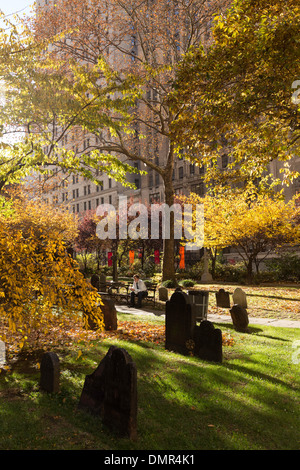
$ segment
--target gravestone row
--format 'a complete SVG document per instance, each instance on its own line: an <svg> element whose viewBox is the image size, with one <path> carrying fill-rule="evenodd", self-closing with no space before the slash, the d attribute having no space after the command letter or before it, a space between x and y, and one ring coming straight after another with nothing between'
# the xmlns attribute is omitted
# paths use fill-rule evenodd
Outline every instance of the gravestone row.
<svg viewBox="0 0 300 470"><path fill-rule="evenodd" d="M216 291L216 301L217 307L224 308L229 308L231 307L230 300L230 293L221 288L217 293ZM233 303L234 305L238 305L244 308L247 308L247 300L246 293L239 287L234 290L232 297L233 297Z"/></svg>
<svg viewBox="0 0 300 470"><path fill-rule="evenodd" d="M233 325L236 330L240 332L247 332L249 321L247 310L247 298L245 292L240 288L236 288L233 294L233 305L231 308L230 299L230 294L223 289L220 289L216 294L216 299L217 307L230 309L230 314L232 319Z"/></svg>
<svg viewBox="0 0 300 470"><path fill-rule="evenodd" d="M215 362L222 362L222 333L220 329L215 329L214 325L208 320L201 321L199 326L196 323L196 317L197 313L193 306L192 297L183 292L178 291L174 293L166 304L165 331L166 336L165 343L166 349L185 355L192 353L196 356L202 359Z"/></svg>

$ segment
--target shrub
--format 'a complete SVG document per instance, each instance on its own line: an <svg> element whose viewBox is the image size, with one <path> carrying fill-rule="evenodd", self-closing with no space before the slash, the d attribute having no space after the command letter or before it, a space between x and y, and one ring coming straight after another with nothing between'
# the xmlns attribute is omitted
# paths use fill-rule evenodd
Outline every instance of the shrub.
<svg viewBox="0 0 300 470"><path fill-rule="evenodd" d="M265 262L268 272L273 274L274 278L281 281L300 281L300 258L296 254L288 253L284 253L280 258L269 260Z"/></svg>
<svg viewBox="0 0 300 470"><path fill-rule="evenodd" d="M171 288L176 287L176 282L172 280L165 280L167 281L163 281L162 284L163 286L167 288Z"/></svg>
<svg viewBox="0 0 300 470"><path fill-rule="evenodd" d="M195 285L197 283L194 280L190 279L185 279L181 281L180 280L179 284L184 287L191 287Z"/></svg>

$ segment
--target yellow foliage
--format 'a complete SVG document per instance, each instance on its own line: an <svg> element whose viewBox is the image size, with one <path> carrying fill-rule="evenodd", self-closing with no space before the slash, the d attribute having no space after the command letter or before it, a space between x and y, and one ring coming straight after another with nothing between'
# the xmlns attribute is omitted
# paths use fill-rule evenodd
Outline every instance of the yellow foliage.
<svg viewBox="0 0 300 470"><path fill-rule="evenodd" d="M67 242L76 228L76 224L69 214L64 214L40 203L28 202L20 200L14 201L14 214L8 217L0 214L0 318L10 330L21 334L20 348L51 328L51 323L59 318L63 326L64 321L83 313L94 318L100 330L103 326L103 320L100 309L101 301L95 289L90 286L79 271L75 261L66 252Z"/></svg>

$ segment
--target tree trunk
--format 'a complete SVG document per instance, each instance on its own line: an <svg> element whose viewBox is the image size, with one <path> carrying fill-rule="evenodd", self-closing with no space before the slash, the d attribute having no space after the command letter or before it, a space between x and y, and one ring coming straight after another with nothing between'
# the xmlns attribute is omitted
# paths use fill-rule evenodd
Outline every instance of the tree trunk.
<svg viewBox="0 0 300 470"><path fill-rule="evenodd" d="M252 283L253 279L253 259L251 255L248 260L247 266L247 281L250 285Z"/></svg>
<svg viewBox="0 0 300 470"><path fill-rule="evenodd" d="M175 253L174 230L174 216L173 212L170 212L170 238L166 237L163 241L164 245L163 255L162 272L162 281L171 280L175 281ZM164 180L165 190L165 203L170 207L174 204L174 192L172 180L172 172L168 172L165 176Z"/></svg>

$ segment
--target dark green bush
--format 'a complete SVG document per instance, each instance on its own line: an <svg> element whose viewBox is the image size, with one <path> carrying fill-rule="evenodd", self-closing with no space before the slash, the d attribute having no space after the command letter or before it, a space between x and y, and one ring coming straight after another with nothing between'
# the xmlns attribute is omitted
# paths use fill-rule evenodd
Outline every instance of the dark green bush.
<svg viewBox="0 0 300 470"><path fill-rule="evenodd" d="M265 264L266 264L267 272L272 273L275 279L279 281L300 281L300 258L295 254L289 253L285 253L278 258L266 261Z"/></svg>
<svg viewBox="0 0 300 470"><path fill-rule="evenodd" d="M184 287L190 287L194 286L196 282L194 280L190 279L184 279L179 282L180 285Z"/></svg>
<svg viewBox="0 0 300 470"><path fill-rule="evenodd" d="M176 285L175 281L171 280L165 280L167 281L163 281L162 284L163 286L167 288L171 288L176 287Z"/></svg>

